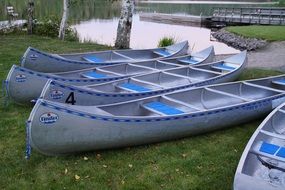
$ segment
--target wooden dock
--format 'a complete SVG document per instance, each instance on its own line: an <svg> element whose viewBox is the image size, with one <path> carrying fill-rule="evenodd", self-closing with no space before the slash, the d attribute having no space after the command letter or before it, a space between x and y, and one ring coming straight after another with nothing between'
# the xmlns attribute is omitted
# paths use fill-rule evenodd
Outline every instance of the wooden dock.
<svg viewBox="0 0 285 190"><path fill-rule="evenodd" d="M192 26L196 26L200 27L204 25L211 17L200 16L188 15L179 15L173 14L155 13L141 13L140 16L140 20L145 21L153 22L170 24L179 25Z"/></svg>
<svg viewBox="0 0 285 190"><path fill-rule="evenodd" d="M223 23L226 25L238 25L249 24L270 25L285 25L285 8L217 8L214 12L212 17L211 20L212 22Z"/></svg>

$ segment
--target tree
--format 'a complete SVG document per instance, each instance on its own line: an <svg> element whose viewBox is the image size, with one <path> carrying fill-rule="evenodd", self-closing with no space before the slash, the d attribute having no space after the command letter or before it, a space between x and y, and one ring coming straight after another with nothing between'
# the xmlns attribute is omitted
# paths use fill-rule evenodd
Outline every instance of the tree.
<svg viewBox="0 0 285 190"><path fill-rule="evenodd" d="M59 36L58 34L59 39L64 40L65 34L65 30L67 26L68 15L69 15L70 0L63 0L63 14L61 22L59 32Z"/></svg>
<svg viewBox="0 0 285 190"><path fill-rule="evenodd" d="M121 14L118 25L117 32L117 36L115 44L116 49L117 48L123 49L129 48L130 43L130 39L132 23L132 19L134 8L134 0L123 0L121 12Z"/></svg>
<svg viewBox="0 0 285 190"><path fill-rule="evenodd" d="M34 24L33 25L34 13L34 0L29 0L28 3L28 33L30 36L33 32L33 28Z"/></svg>

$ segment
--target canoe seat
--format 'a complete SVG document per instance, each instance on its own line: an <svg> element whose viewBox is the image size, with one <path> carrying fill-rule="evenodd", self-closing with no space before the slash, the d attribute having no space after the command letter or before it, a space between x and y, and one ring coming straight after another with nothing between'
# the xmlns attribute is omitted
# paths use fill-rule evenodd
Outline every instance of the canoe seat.
<svg viewBox="0 0 285 190"><path fill-rule="evenodd" d="M90 72L83 73L80 75L86 78L97 79L103 78L107 78L107 75L95 72L96 71L88 71Z"/></svg>
<svg viewBox="0 0 285 190"><path fill-rule="evenodd" d="M184 112L176 108L160 102L152 102L142 105L146 108L151 110L152 111L153 111L167 115L175 115L184 113Z"/></svg>
<svg viewBox="0 0 285 190"><path fill-rule="evenodd" d="M273 80L272 83L280 85L285 85L285 79L281 79L277 80Z"/></svg>
<svg viewBox="0 0 285 190"><path fill-rule="evenodd" d="M126 90L134 92L148 92L152 90L148 88L146 88L146 87L131 83L122 83L124 84L120 84L119 87Z"/></svg>
<svg viewBox="0 0 285 190"><path fill-rule="evenodd" d="M285 147L281 147L277 145L272 144L264 142L263 142L259 150L261 152L266 153L272 155L274 155L280 157L285 158Z"/></svg>
<svg viewBox="0 0 285 190"><path fill-rule="evenodd" d="M192 58L185 58L183 59L179 59L178 61L183 63L190 64L195 64L199 62L201 62Z"/></svg>
<svg viewBox="0 0 285 190"><path fill-rule="evenodd" d="M211 66L211 67L215 69L227 71L231 71L237 68L234 67L225 65L226 64L219 64Z"/></svg>
<svg viewBox="0 0 285 190"><path fill-rule="evenodd" d="M160 49L157 50L152 51L154 52L154 53L164 57L170 56L172 54L170 53L166 50Z"/></svg>
<svg viewBox="0 0 285 190"><path fill-rule="evenodd" d="M89 62L97 63L101 63L105 61L93 55L88 55L90 56L86 56L82 57L83 59Z"/></svg>

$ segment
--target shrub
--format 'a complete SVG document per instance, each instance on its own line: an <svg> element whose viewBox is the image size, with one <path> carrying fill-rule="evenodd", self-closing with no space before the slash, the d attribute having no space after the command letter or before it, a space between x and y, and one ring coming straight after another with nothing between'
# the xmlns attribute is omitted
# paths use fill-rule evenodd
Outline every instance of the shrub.
<svg viewBox="0 0 285 190"><path fill-rule="evenodd" d="M285 4L285 0L279 0L279 6L283 6L284 8Z"/></svg>
<svg viewBox="0 0 285 190"><path fill-rule="evenodd" d="M50 37L54 37L54 38L58 37L60 27L60 23L61 21L58 17L54 16L51 16L35 23L35 28L34 33L37 35L45 36ZM65 39L69 41L79 41L78 33L73 29L71 27L67 27L65 31Z"/></svg>
<svg viewBox="0 0 285 190"><path fill-rule="evenodd" d="M167 46L172 45L176 42L176 39L173 37L163 37L163 38L159 40L158 45L158 47L163 47Z"/></svg>

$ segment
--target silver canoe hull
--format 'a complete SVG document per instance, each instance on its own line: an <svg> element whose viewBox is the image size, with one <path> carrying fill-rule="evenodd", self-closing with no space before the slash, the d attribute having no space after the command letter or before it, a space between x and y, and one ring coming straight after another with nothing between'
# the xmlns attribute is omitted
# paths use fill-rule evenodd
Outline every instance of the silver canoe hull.
<svg viewBox="0 0 285 190"><path fill-rule="evenodd" d="M83 86L104 83L125 78L132 76L144 74L176 68L183 67L187 67L179 60L193 60L197 60L193 66L212 61L214 54L214 50L212 46L192 55L160 60L145 61L141 62L131 63L118 64L109 66L104 66L88 69L83 69L74 71L55 73L44 73L35 71L25 68L13 65L11 69L6 80L7 84L8 93L12 99L19 103L27 103L33 99L35 99L39 97L42 90L48 80L51 79L55 81L58 81L77 86ZM54 97L60 97L56 93Z"/></svg>
<svg viewBox="0 0 285 190"><path fill-rule="evenodd" d="M88 68L99 66L111 65L116 64L123 63L127 63L155 59L170 57L178 56L187 54L188 48L188 41L184 41L164 48L146 49L140 50L112 50L106 51L85 53L69 54L60 54L62 55L46 53L31 47L27 49L21 61L21 66L35 71L44 72L62 72ZM167 52L167 54L163 55L154 52L161 52ZM93 56L93 61L88 58Z"/></svg>
<svg viewBox="0 0 285 190"><path fill-rule="evenodd" d="M272 80L284 79L285 75L274 77L258 80L247 81L214 85L176 92L163 95L114 104L95 106L79 106L63 104L39 99L31 112L28 123L27 131L29 142L34 149L44 154L51 155L56 155L103 149L115 148L145 144L180 138L207 132L250 121L265 115L281 103L285 101L285 92L283 86L271 86ZM161 104L157 107L147 107L154 102L169 105L162 109Z"/></svg>
<svg viewBox="0 0 285 190"><path fill-rule="evenodd" d="M192 68L186 67L186 68L171 69L163 71L159 77L156 77L157 73L155 73L133 77L97 85L92 85L79 87L55 81L49 81L44 88L40 97L47 100L63 103L70 103L74 105L96 105L107 104L147 97L184 89L220 83L233 81L237 79L245 68L247 61L246 52L242 52L221 62L228 63L227 62L236 64L236 68L228 72L220 71L216 73L215 66L220 63L220 62L199 65ZM155 87L151 91L135 92L130 92L119 89L120 85L127 83L134 83L149 88ZM173 77L173 72L174 73L189 73L188 77L178 75L174 75L176 78L169 78L169 80L163 80L163 76L168 76ZM54 96L55 92L61 94L61 96ZM69 101L72 97L73 102ZM187 79L186 83L183 79ZM187 71L182 72L183 69Z"/></svg>
<svg viewBox="0 0 285 190"><path fill-rule="evenodd" d="M285 104L282 104L271 113L267 117L260 125L252 136L247 145L243 153L236 171L234 182L234 190L251 190L255 189L262 190L284 190L285 188L285 119Z"/></svg>

